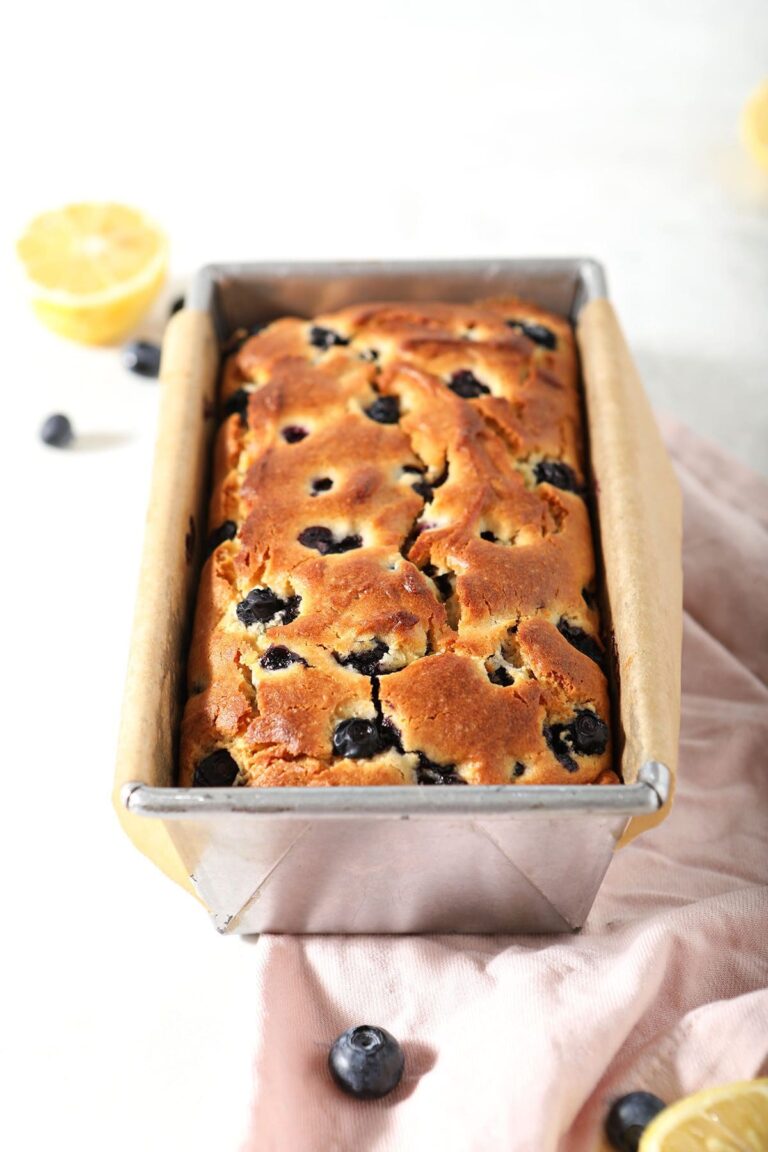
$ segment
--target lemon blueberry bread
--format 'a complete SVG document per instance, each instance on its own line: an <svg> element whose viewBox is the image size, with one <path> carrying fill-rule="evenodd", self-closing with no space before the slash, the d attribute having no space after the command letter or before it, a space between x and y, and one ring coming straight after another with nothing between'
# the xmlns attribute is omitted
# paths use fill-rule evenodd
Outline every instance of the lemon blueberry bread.
<svg viewBox="0 0 768 1152"><path fill-rule="evenodd" d="M180 781L184 785L412 785L612 783L609 700L595 591L595 561L585 489L584 451L574 338L567 321L514 299L496 299L469 306L431 303L360 305L312 320L280 319L248 338L224 360L220 396L223 421L215 445L208 556L202 572L189 664L189 692L182 728Z"/></svg>

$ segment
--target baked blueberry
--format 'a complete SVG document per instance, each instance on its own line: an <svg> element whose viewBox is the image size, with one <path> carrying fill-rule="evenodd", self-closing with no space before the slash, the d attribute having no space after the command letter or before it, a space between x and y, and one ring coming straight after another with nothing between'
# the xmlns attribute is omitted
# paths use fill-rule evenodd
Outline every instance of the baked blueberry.
<svg viewBox="0 0 768 1152"><path fill-rule="evenodd" d="M494 533L489 530L487 530L480 533L480 537L484 540L490 542L497 542L498 539Z"/></svg>
<svg viewBox="0 0 768 1152"><path fill-rule="evenodd" d="M239 772L239 768L236 761L226 749L220 748L210 754L198 763L195 767L193 779L193 787L224 787L231 786L235 781Z"/></svg>
<svg viewBox="0 0 768 1152"><path fill-rule="evenodd" d="M230 395L224 403L223 408L224 415L228 417L236 414L240 415L243 424L247 426L247 412L249 400L249 392L244 388L240 388Z"/></svg>
<svg viewBox="0 0 768 1152"><path fill-rule="evenodd" d="M488 673L488 678L491 683L500 686L508 686L514 683L513 679L510 675L507 669L503 666L498 666Z"/></svg>
<svg viewBox="0 0 768 1152"><path fill-rule="evenodd" d="M431 760L423 753L418 752L418 765L416 771L417 783L421 785L460 785L467 783L456 771L454 764L441 765Z"/></svg>
<svg viewBox="0 0 768 1152"><path fill-rule="evenodd" d="M537 483L547 483L559 489L574 492L579 492L579 484L571 467L564 462L552 460L542 460L533 467Z"/></svg>
<svg viewBox="0 0 768 1152"><path fill-rule="evenodd" d="M512 775L514 778L518 778L522 776L527 771L526 766L520 761L516 762L512 771Z"/></svg>
<svg viewBox="0 0 768 1152"><path fill-rule="evenodd" d="M596 601L596 595L594 589L588 588L583 588L581 591L582 598L589 608L595 609Z"/></svg>
<svg viewBox="0 0 768 1152"><path fill-rule="evenodd" d="M601 755L605 752L610 734L608 725L593 712L586 710L579 711L573 724L573 745L576 751L583 755Z"/></svg>
<svg viewBox="0 0 768 1152"><path fill-rule="evenodd" d="M490 389L478 380L471 370L460 370L452 375L447 386L458 396L465 399L473 399L485 394L490 394Z"/></svg>
<svg viewBox="0 0 768 1152"><path fill-rule="evenodd" d="M544 736L548 747L560 764L569 772L578 772L578 765L571 754L573 748L572 727L567 724L554 724L544 728Z"/></svg>
<svg viewBox="0 0 768 1152"><path fill-rule="evenodd" d="M60 448L65 447L71 443L74 438L74 432L69 418L62 414L55 414L48 417L41 426L39 435L42 441L48 445Z"/></svg>
<svg viewBox="0 0 768 1152"><path fill-rule="evenodd" d="M379 354L377 350L372 348L362 350L359 354L359 358L364 361L369 362L375 362L379 359Z"/></svg>
<svg viewBox="0 0 768 1152"><path fill-rule="evenodd" d="M209 534L207 542L207 554L211 554L219 545L234 538L237 532L237 526L235 522L231 520L226 520Z"/></svg>
<svg viewBox="0 0 768 1152"><path fill-rule="evenodd" d="M168 315L169 319L185 307L185 297L181 294L173 300L170 306Z"/></svg>
<svg viewBox="0 0 768 1152"><path fill-rule="evenodd" d="M259 623L266 623L274 618L279 616L283 624L287 624L298 616L298 608L302 598L298 596L292 596L285 599L280 598L273 590L267 587L258 587L251 590L243 600L239 602L236 608L236 614L241 623L247 626Z"/></svg>
<svg viewBox="0 0 768 1152"><path fill-rule="evenodd" d="M667 1105L657 1096L646 1091L635 1091L622 1096L612 1104L605 1121L605 1134L611 1146L619 1152L637 1152L643 1132L650 1123Z"/></svg>
<svg viewBox="0 0 768 1152"><path fill-rule="evenodd" d="M315 325L310 329L309 340L313 347L325 350L333 346L347 346L350 341L333 330L320 326Z"/></svg>
<svg viewBox="0 0 768 1152"><path fill-rule="evenodd" d="M395 396L379 396L365 411L366 415L371 419L382 424L393 424L397 423L400 417L399 404L399 398Z"/></svg>
<svg viewBox="0 0 768 1152"><path fill-rule="evenodd" d="M329 1070L336 1084L345 1092L360 1099L376 1099L386 1095L396 1088L402 1077L405 1063L403 1051L396 1039L385 1029L368 1025L362 1025L349 1029L337 1038L330 1050L328 1060Z"/></svg>
<svg viewBox="0 0 768 1152"><path fill-rule="evenodd" d="M351 667L360 674L371 677L381 674L380 665L381 660L389 651L389 646L384 642L377 639L371 648L363 650L350 652L346 657L334 652L334 656L338 663L346 667Z"/></svg>
<svg viewBox="0 0 768 1152"><path fill-rule="evenodd" d="M130 342L123 346L121 353L122 364L127 370L148 378L155 378L159 375L161 355L161 350L159 345L146 341L139 340Z"/></svg>
<svg viewBox="0 0 768 1152"><path fill-rule="evenodd" d="M553 351L557 345L557 338L554 332L543 325L513 319L507 321L508 326L514 329L519 330L530 340L534 343Z"/></svg>
<svg viewBox="0 0 768 1152"><path fill-rule="evenodd" d="M412 485L412 489L426 502L431 501L434 495L433 488L427 481L422 480L417 482Z"/></svg>
<svg viewBox="0 0 768 1152"><path fill-rule="evenodd" d="M333 751L335 755L353 759L374 757L386 746L375 722L358 718L351 718L338 723L333 735Z"/></svg>
<svg viewBox="0 0 768 1152"><path fill-rule="evenodd" d="M603 667L603 650L595 638L591 636L578 626L572 625L562 617L557 624L558 631L569 643L600 666Z"/></svg>
<svg viewBox="0 0 768 1152"><path fill-rule="evenodd" d="M299 535L298 540L303 546L316 550L322 555L341 553L362 547L362 538L357 533L344 537L337 541L329 528L321 526L312 526L303 530Z"/></svg>
<svg viewBox="0 0 768 1152"><path fill-rule="evenodd" d="M259 663L262 668L269 671L283 670L294 664L301 664L307 667L307 661L298 654L283 646L271 646L261 659Z"/></svg>
<svg viewBox="0 0 768 1152"><path fill-rule="evenodd" d="M417 465L407 464L402 466L402 472L410 474L418 474L422 475L426 472L426 468Z"/></svg>
<svg viewBox="0 0 768 1152"><path fill-rule="evenodd" d="M435 566L431 564L427 564L423 569L424 574L428 576L433 582L442 596L443 600L447 600L454 592L453 576L449 573L439 573Z"/></svg>
<svg viewBox="0 0 768 1152"><path fill-rule="evenodd" d="M289 425L282 429L282 436L287 443L292 444L300 441L305 438L308 434L307 430L299 426Z"/></svg>
<svg viewBox="0 0 768 1152"><path fill-rule="evenodd" d="M313 479L311 483L311 495L316 495L322 492L330 490L333 485L332 479L327 477Z"/></svg>

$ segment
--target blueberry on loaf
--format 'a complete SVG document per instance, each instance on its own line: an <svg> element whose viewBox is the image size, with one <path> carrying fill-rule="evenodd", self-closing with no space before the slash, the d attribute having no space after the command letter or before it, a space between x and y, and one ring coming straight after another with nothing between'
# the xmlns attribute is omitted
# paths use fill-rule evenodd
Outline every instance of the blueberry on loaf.
<svg viewBox="0 0 768 1152"><path fill-rule="evenodd" d="M207 558L202 571L189 662L190 693L182 723L180 783L186 786L403 785L416 786L614 783L607 666L595 589L595 558L586 489L581 407L574 336L567 320L516 299L492 299L469 305L431 303L365 304L306 320L284 318L242 334L227 348L220 385Z"/></svg>

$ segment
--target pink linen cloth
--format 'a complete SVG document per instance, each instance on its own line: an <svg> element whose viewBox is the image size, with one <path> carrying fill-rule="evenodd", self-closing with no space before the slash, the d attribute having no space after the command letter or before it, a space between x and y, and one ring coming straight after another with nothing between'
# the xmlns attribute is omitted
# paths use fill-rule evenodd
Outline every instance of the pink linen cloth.
<svg viewBox="0 0 768 1152"><path fill-rule="evenodd" d="M706 1086L765 1073L768 1054L768 484L683 428L669 423L665 430L685 498L685 602L681 755L677 799L667 822L617 853L583 932L568 937L261 937L254 954L262 1011L256 1027L253 1104L242 1152L403 1152L413 1149L466 1152L596 1152L606 1108L615 1096L640 1087L671 1101ZM333 1085L326 1071L327 1048L339 1032L360 1022L383 1025L402 1041L407 1058L405 1082L389 1097L374 1103L348 1099Z"/></svg>

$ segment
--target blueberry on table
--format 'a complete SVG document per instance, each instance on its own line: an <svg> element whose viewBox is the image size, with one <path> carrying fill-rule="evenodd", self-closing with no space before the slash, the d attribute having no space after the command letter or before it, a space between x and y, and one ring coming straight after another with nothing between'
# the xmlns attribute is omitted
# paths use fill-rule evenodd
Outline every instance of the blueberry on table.
<svg viewBox="0 0 768 1152"><path fill-rule="evenodd" d="M213 752L197 764L194 771L193 786L198 787L224 787L231 786L235 781L239 772L239 768L235 760L227 750L222 748Z"/></svg>
<svg viewBox="0 0 768 1152"><path fill-rule="evenodd" d="M605 1123L605 1134L611 1146L619 1152L637 1152L642 1134L647 1126L666 1106L659 1097L644 1091L635 1091L621 1097L614 1102L609 1111Z"/></svg>
<svg viewBox="0 0 768 1152"><path fill-rule="evenodd" d="M50 446L61 448L70 444L74 438L74 432L69 418L62 414L53 414L47 418L41 427L39 435L42 441Z"/></svg>
<svg viewBox="0 0 768 1152"><path fill-rule="evenodd" d="M338 723L333 735L333 750L334 754L342 757L355 759L375 757L383 748L385 743L374 721L357 718L351 718Z"/></svg>
<svg viewBox="0 0 768 1152"><path fill-rule="evenodd" d="M123 366L128 370L148 378L155 378L159 375L161 355L161 350L159 345L145 341L138 340L130 342L123 346L121 354Z"/></svg>
<svg viewBox="0 0 768 1152"><path fill-rule="evenodd" d="M399 1084L403 1074L405 1060L402 1048L394 1037L384 1029L368 1025L361 1025L348 1030L337 1038L330 1050L328 1060L329 1069L336 1084L345 1092L360 1099L375 1099L387 1095Z"/></svg>

